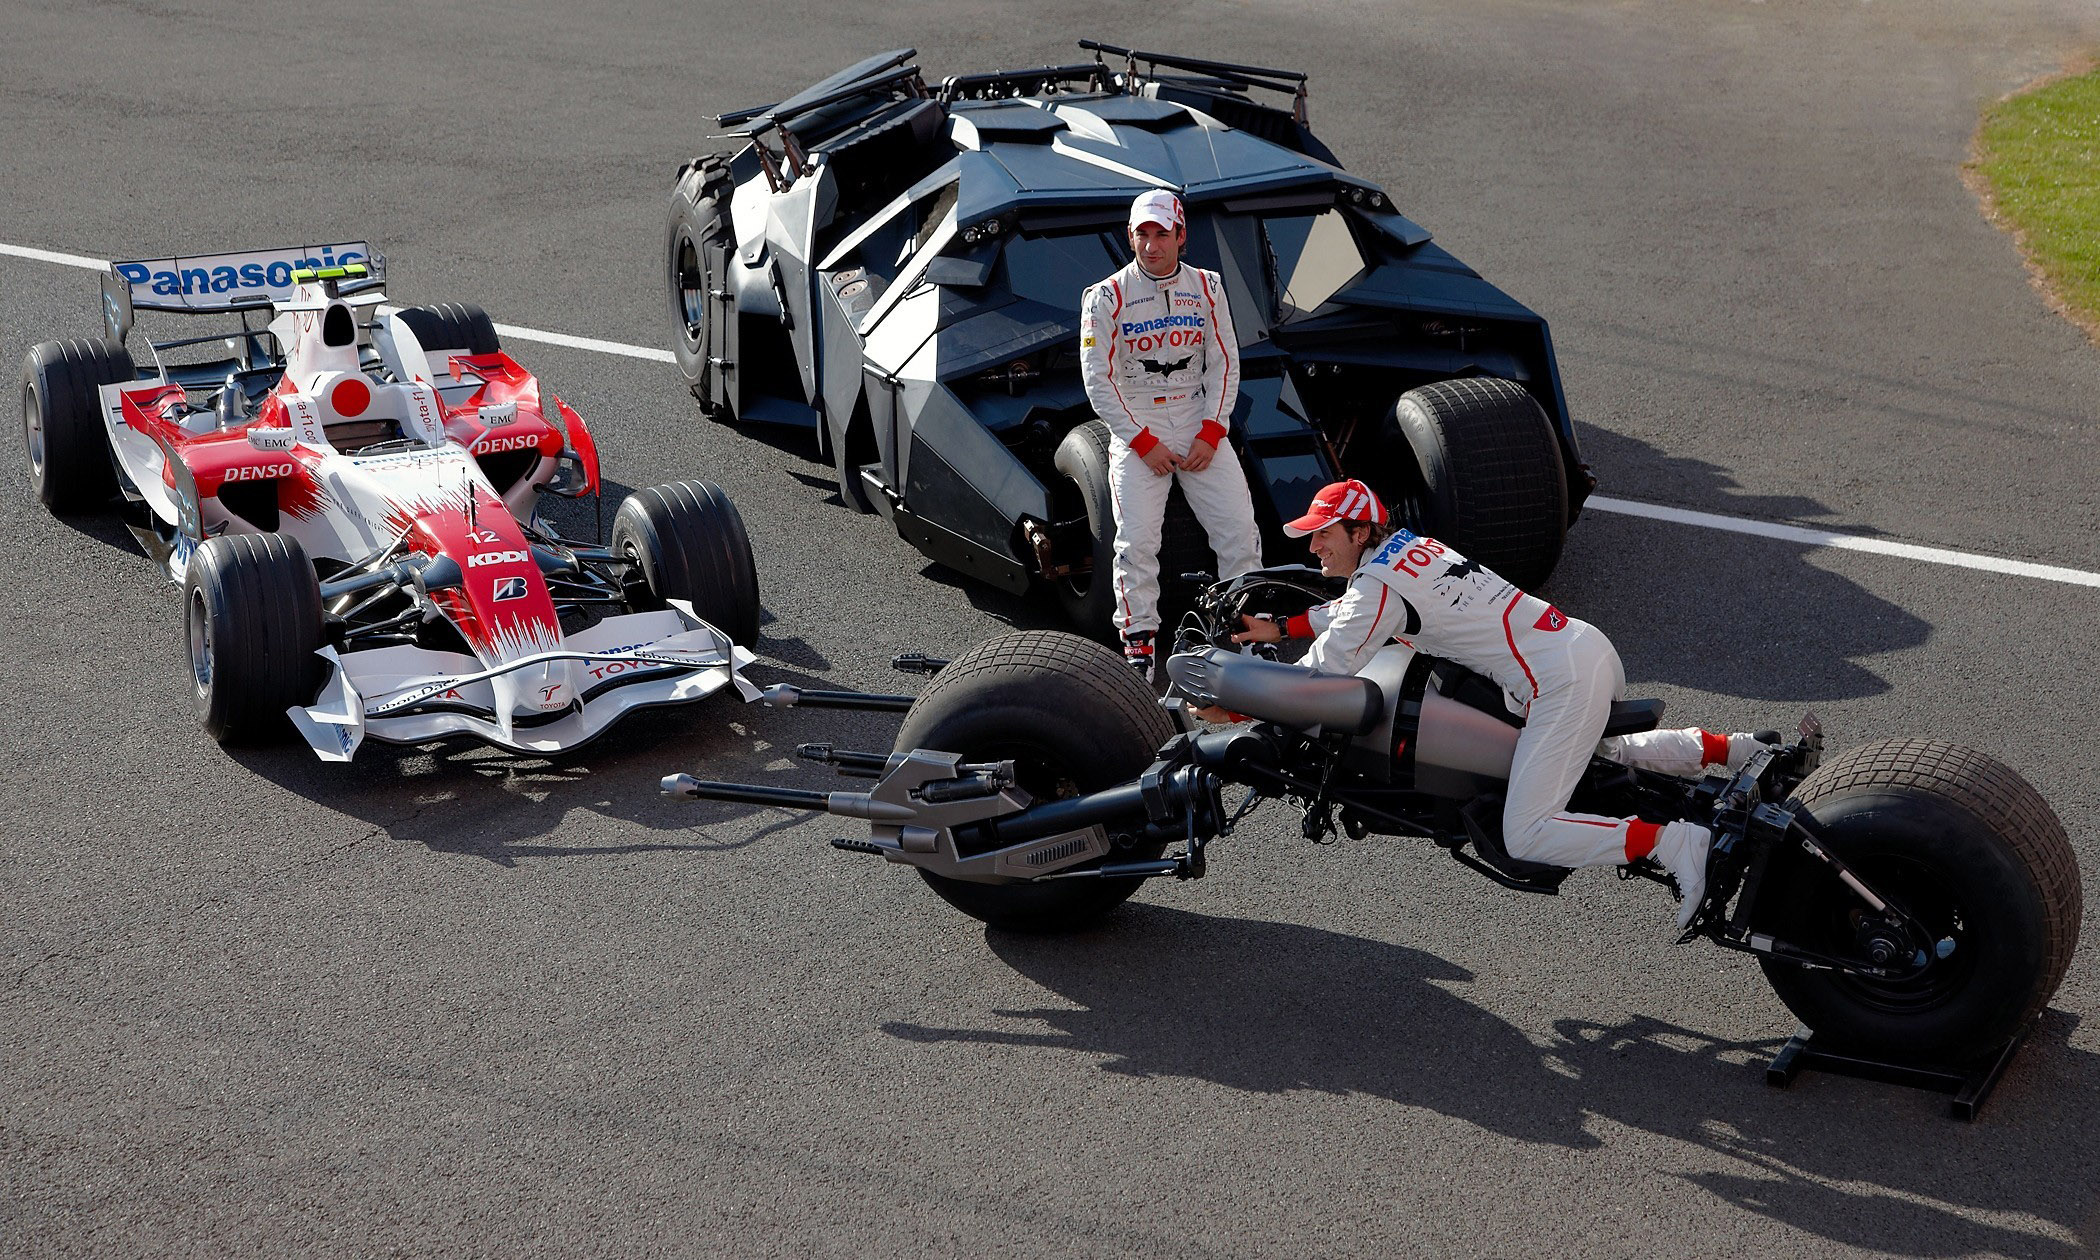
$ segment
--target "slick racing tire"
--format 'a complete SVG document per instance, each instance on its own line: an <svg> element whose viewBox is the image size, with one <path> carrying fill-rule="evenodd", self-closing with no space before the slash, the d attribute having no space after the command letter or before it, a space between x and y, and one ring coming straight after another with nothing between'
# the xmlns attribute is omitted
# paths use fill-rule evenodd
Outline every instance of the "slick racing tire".
<svg viewBox="0 0 2100 1260"><path fill-rule="evenodd" d="M288 731L286 709L311 704L325 679L326 661L315 653L325 642L322 605L314 569L298 542L280 533L224 535L206 540L189 558L185 586L185 622L196 712L207 733L222 744L268 743Z"/></svg>
<svg viewBox="0 0 2100 1260"><path fill-rule="evenodd" d="M723 257L729 236L729 205L734 186L726 160L720 155L703 155L685 170L670 198L666 237L666 281L674 357L703 413L724 418L729 397L717 370L710 362L712 328L724 316L725 304L712 294L725 285L725 276L711 274L710 252ZM733 318L735 302L730 298L726 309Z"/></svg>
<svg viewBox="0 0 2100 1260"><path fill-rule="evenodd" d="M1849 750L1819 768L1795 793L1817 835L1870 886L1920 922L1935 954L1923 972L1905 980L1881 981L1761 959L1764 974L1784 1004L1816 1034L1818 1043L1916 1062L1959 1063L2000 1046L2042 1010L2064 975L2077 943L2082 913L2080 875L2072 848L2052 809L2019 774L1981 752L1936 741L1896 739ZM1775 857L1752 917L1756 929L1819 952L1860 956L1876 924L1863 902L1807 855L1790 846Z"/></svg>
<svg viewBox="0 0 2100 1260"><path fill-rule="evenodd" d="M692 480L642 489L628 495L617 512L612 537L612 552L639 566L646 588L648 607L661 607L672 597L689 600L696 614L744 647L756 646L760 613L759 585L751 546L742 518L727 494L711 482Z"/></svg>
<svg viewBox="0 0 2100 1260"><path fill-rule="evenodd" d="M1421 478L1415 485L1394 484L1408 479L1384 477L1373 488L1388 500L1402 524L1445 542L1526 591L1542 585L1555 568L1563 548L1568 520L1568 489L1559 442L1549 419L1529 393L1511 382L1490 377L1445 380L1408 391L1394 404L1393 427L1413 456ZM1389 445L1388 464L1402 453Z"/></svg>
<svg viewBox="0 0 2100 1260"><path fill-rule="evenodd" d="M53 514L68 514L100 508L116 490L116 476L100 405L99 386L135 381L138 373L126 348L101 340L71 339L35 345L26 357L22 379L23 431L32 487L38 498Z"/></svg>
<svg viewBox="0 0 2100 1260"><path fill-rule="evenodd" d="M1015 760L1019 786L1039 803L1101 791L1139 776L1175 731L1153 695L1115 652L1080 636L1036 630L1006 635L984 642L944 668L908 711L893 748L901 752L920 747L958 753L971 762ZM1032 883L982 883L953 879L921 870L922 877L949 905L992 926L1013 931L1049 933L1083 928L1131 896L1142 880L1085 878ZM1156 859L1164 846L1153 844L1110 852L1115 862Z"/></svg>
<svg viewBox="0 0 2100 1260"><path fill-rule="evenodd" d="M1104 422L1094 418L1074 426L1060 443L1052 465L1066 479L1055 499L1059 518L1084 514L1092 566L1089 572L1049 580L1059 604L1080 633L1112 644L1120 641L1116 618L1117 600L1113 582L1113 559L1117 529L1109 473L1110 430ZM1171 628L1194 593L1181 575L1196 571L1215 572L1217 564L1203 529L1178 486L1170 494L1162 526L1159 609L1162 627ZM1060 562L1069 563L1073 557L1058 555Z"/></svg>
<svg viewBox="0 0 2100 1260"><path fill-rule="evenodd" d="M490 317L476 304L449 302L401 309L395 318L408 326L426 353L435 354L444 351L477 355L494 353L500 350L500 340ZM435 371L444 371L444 363L435 361L431 365Z"/></svg>

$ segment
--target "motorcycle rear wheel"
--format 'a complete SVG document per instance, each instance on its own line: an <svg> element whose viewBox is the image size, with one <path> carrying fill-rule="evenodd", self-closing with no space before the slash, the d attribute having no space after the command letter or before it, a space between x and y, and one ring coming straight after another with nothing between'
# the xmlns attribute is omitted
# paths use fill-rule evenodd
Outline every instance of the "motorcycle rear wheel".
<svg viewBox="0 0 2100 1260"><path fill-rule="evenodd" d="M1795 793L1817 835L1869 885L1913 917L1931 940L1925 970L1902 980L1877 980L1761 959L1764 973L1783 1003L1826 1044L1910 1062L1959 1063L1997 1048L2040 1012L2057 987L2077 945L2083 899L2076 859L2060 822L2035 790L2012 769L1976 750L1934 741L1893 739L1848 750L1819 769ZM1863 902L1805 853L1778 854L1755 918L1757 929L1820 952L1857 957L1876 930L1874 917Z"/></svg>
<svg viewBox="0 0 2100 1260"><path fill-rule="evenodd" d="M944 668L908 712L893 747L898 751L926 748L958 753L973 762L1014 759L1019 785L1038 801L1064 799L1107 789L1137 777L1175 732L1148 688L1111 649L1074 634L1037 631L1006 635L983 643ZM1073 931L1093 922L1133 894L1142 880L1085 878L1033 883L984 883L961 880L920 871L927 884L953 907L996 928L1039 933ZM1158 844L1111 852L1110 862L1157 859L1164 846Z"/></svg>

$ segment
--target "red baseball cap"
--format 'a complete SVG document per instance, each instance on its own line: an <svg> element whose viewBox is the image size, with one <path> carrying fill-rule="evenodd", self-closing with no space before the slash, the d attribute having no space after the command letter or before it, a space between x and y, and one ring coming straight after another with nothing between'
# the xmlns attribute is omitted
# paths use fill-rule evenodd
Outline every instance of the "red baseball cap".
<svg viewBox="0 0 2100 1260"><path fill-rule="evenodd" d="M1327 485L1315 495L1305 514L1283 525L1284 532L1291 537L1304 537L1336 521L1351 521L1383 526L1387 520L1386 510L1369 488L1359 480L1352 479Z"/></svg>

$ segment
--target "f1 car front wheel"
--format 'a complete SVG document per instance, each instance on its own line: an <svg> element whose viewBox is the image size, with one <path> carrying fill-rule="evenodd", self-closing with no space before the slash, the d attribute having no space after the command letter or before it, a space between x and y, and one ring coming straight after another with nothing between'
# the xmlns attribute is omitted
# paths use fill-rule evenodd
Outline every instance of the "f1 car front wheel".
<svg viewBox="0 0 2100 1260"><path fill-rule="evenodd" d="M1894 956L1919 968L1902 978L1879 979L1761 959L1764 972L1781 1000L1824 1043L1912 1061L1959 1062L1998 1047L2040 1012L2064 975L2079 936L2083 900L2076 857L2053 810L2018 773L1978 751L1935 741L1893 739L1849 750L1822 766L1796 793L1819 837L1870 886L1914 921L1909 932L1895 929L1809 857L1789 850L1776 854L1753 915L1755 927L1790 942L1831 956Z"/></svg>
<svg viewBox="0 0 2100 1260"><path fill-rule="evenodd" d="M893 747L899 752L921 747L959 753L969 762L1015 760L1019 785L1039 803L1100 791L1138 777L1175 731L1153 695L1114 651L1072 634L1037 631L1005 635L980 644L941 670L908 712ZM952 906L997 928L1052 933L1082 928L1130 897L1140 879L1073 878L1033 883L978 883L919 871L927 883ZM1112 853L1117 862L1158 858L1161 845Z"/></svg>
<svg viewBox="0 0 2100 1260"><path fill-rule="evenodd" d="M125 347L100 340L74 339L37 344L25 359L22 381L23 431L32 487L40 501L55 514L88 511L106 502L116 489L115 473L100 405L100 385L132 382L138 374Z"/></svg>
<svg viewBox="0 0 2100 1260"><path fill-rule="evenodd" d="M658 607L671 598L689 599L696 614L745 648L756 645L760 612L759 585L751 545L742 519L726 492L708 481L691 480L638 490L624 499L614 521L612 551L640 568L649 600Z"/></svg>
<svg viewBox="0 0 2100 1260"><path fill-rule="evenodd" d="M221 744L271 741L287 729L286 710L311 703L325 678L325 661L315 653L324 643L323 609L314 570L299 543L283 534L224 535L204 541L189 559L185 587L185 620L195 708L204 729Z"/></svg>
<svg viewBox="0 0 2100 1260"><path fill-rule="evenodd" d="M1373 487L1394 503L1402 523L1443 540L1524 590L1543 585L1556 566L1564 544L1568 519L1568 488L1558 439L1545 412L1524 388L1496 377L1472 377L1441 381L1405 392L1394 405L1393 426L1413 455L1420 472L1419 494L1376 483Z"/></svg>

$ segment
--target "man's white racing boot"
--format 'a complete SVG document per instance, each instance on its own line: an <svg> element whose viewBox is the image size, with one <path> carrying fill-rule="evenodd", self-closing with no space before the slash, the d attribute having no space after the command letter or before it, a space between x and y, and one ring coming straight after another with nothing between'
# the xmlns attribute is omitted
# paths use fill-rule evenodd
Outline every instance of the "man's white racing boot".
<svg viewBox="0 0 2100 1260"><path fill-rule="evenodd" d="M1148 686L1154 685L1155 676L1155 634L1149 631L1138 631L1124 639L1124 653L1126 662L1137 676Z"/></svg>
<svg viewBox="0 0 2100 1260"><path fill-rule="evenodd" d="M1609 760L1643 769L1691 779L1715 770L1731 772L1739 768L1759 749L1778 740L1761 739L1760 735L1745 733L1722 734L1697 728L1673 728L1607 738L1600 742L1597 752Z"/></svg>
<svg viewBox="0 0 2100 1260"><path fill-rule="evenodd" d="M1682 896L1676 922L1680 929L1687 927L1705 896L1707 861L1712 841L1711 833L1707 827L1685 821L1674 821L1665 825L1658 834L1652 855L1674 878Z"/></svg>

